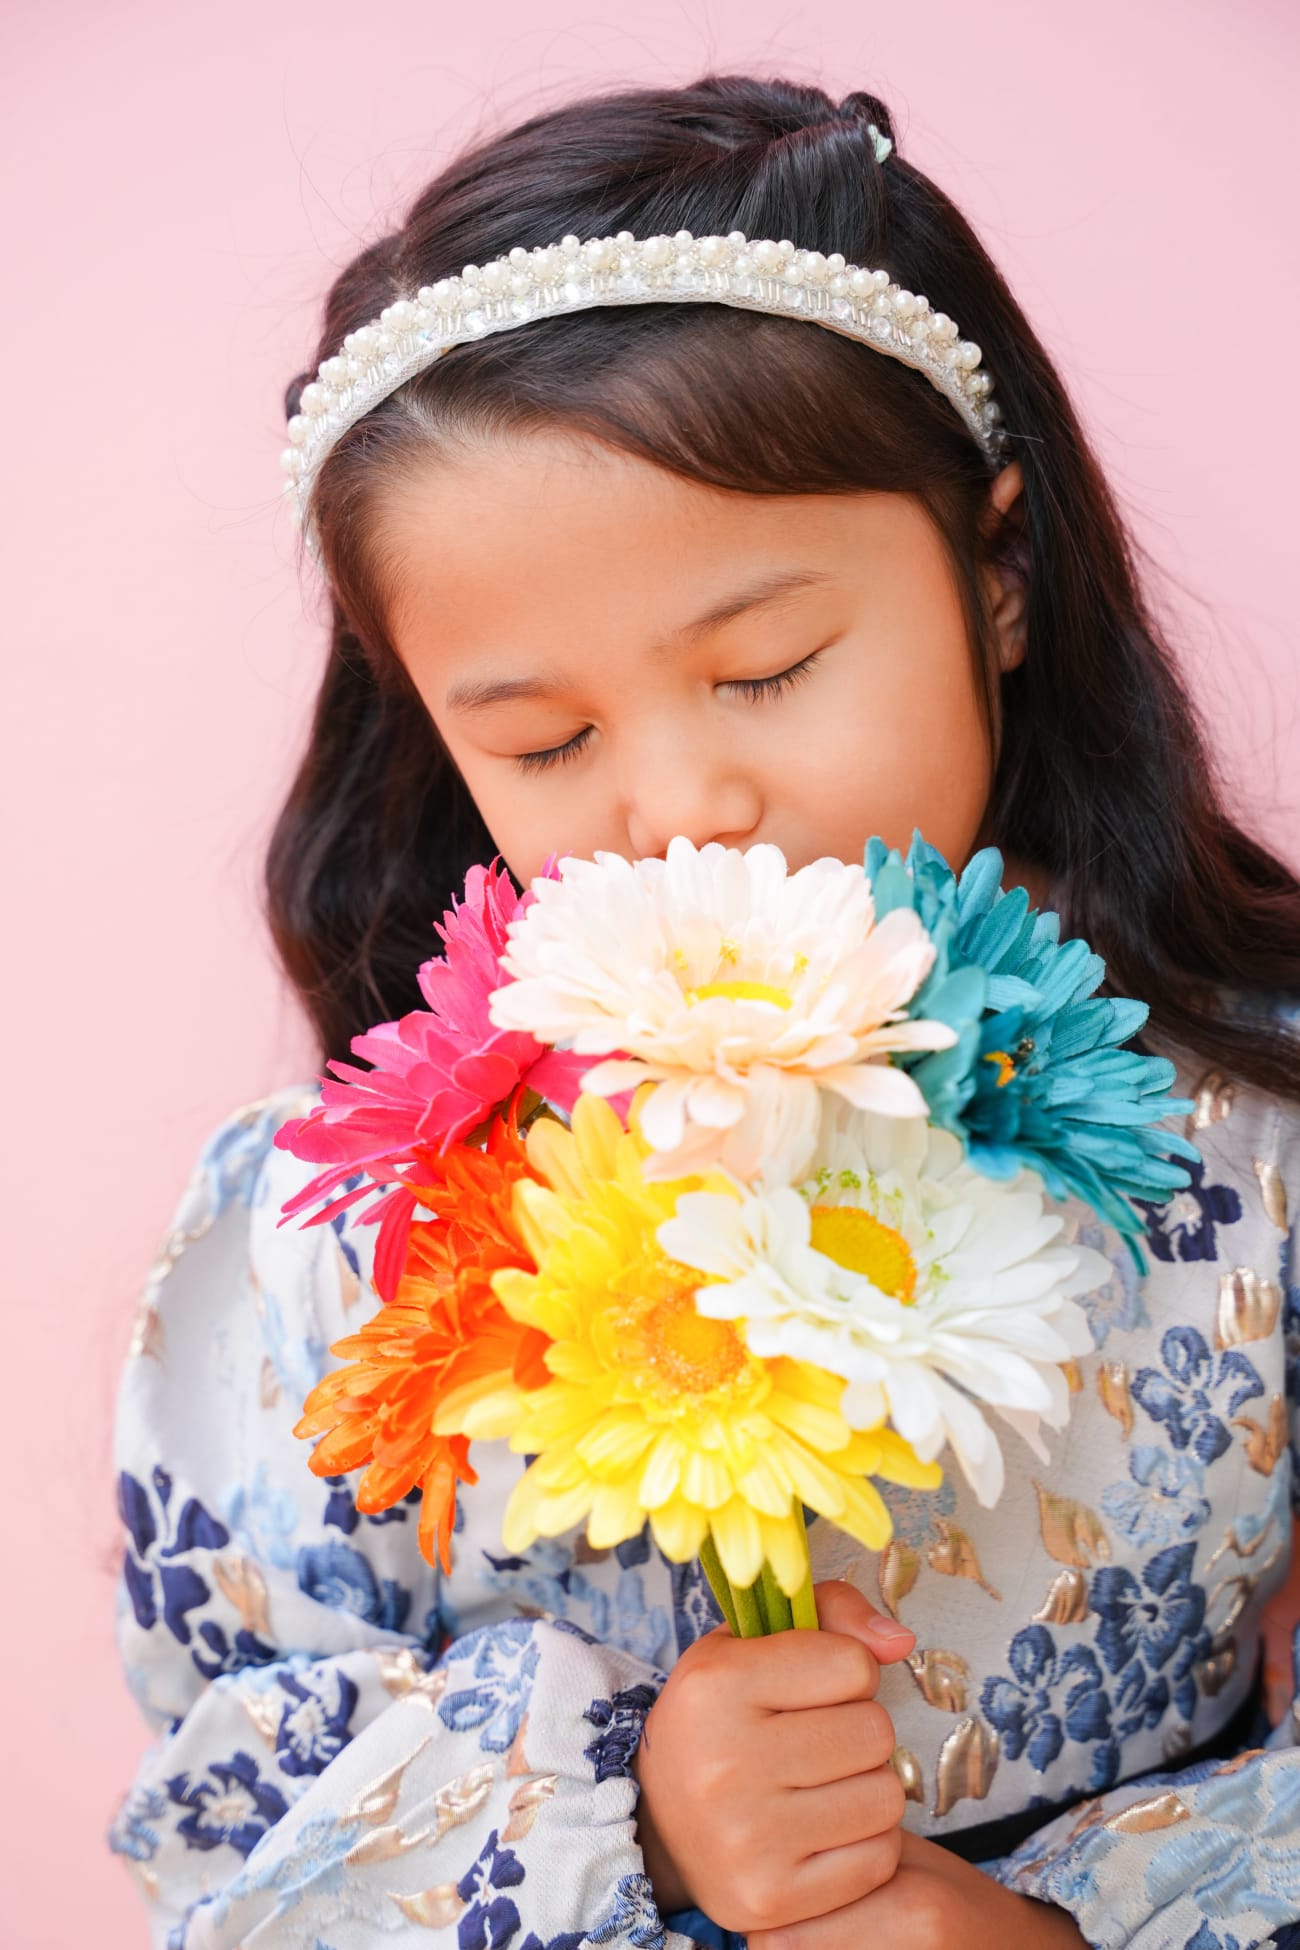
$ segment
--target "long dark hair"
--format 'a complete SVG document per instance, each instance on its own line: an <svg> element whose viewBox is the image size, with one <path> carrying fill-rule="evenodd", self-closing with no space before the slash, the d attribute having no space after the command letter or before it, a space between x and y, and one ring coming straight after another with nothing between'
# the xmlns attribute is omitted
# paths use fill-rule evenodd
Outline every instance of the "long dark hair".
<svg viewBox="0 0 1300 1950"><path fill-rule="evenodd" d="M1023 522L986 537L987 463L949 403L919 374L823 329L719 306L649 305L538 320L451 352L377 406L334 447L319 473L314 507L333 610L333 638L306 751L270 842L266 873L269 924L282 962L319 1034L322 1058L343 1056L361 1029L419 1005L416 968L437 946L431 931L471 863L492 857L492 841L386 634L387 575L370 514L379 491L431 456L446 429L569 428L706 484L751 494L886 491L913 494L937 523L958 578L999 747L988 829L997 843L1050 873L1065 924L1105 955L1112 987L1150 1002L1152 1036L1261 1087L1300 1098L1300 1046L1239 994L1300 991L1300 885L1286 867L1230 819L1196 714L1140 587L1139 557L1057 372L962 212L898 151L879 163L867 123L894 141L890 111L877 96L855 92L836 105L820 88L745 76L709 75L684 88L615 91L540 113L460 155L414 201L401 228L358 255L329 290L313 368L396 297L510 250L578 235L747 232L879 267L953 316L982 349L1024 477ZM996 677L978 570L992 552L1026 581L1028 658L1016 672ZM288 415L312 373L288 387Z"/></svg>

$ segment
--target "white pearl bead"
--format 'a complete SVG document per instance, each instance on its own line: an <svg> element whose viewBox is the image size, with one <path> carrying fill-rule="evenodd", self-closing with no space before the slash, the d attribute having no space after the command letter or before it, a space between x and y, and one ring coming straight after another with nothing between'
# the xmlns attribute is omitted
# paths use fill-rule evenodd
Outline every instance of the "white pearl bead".
<svg viewBox="0 0 1300 1950"><path fill-rule="evenodd" d="M981 348L974 341L963 341L957 348L956 365L965 370L972 370L979 365L982 357Z"/></svg>
<svg viewBox="0 0 1300 1950"><path fill-rule="evenodd" d="M461 282L466 285L477 286L480 282L482 274L480 267L476 264L471 263L464 266L460 274Z"/></svg>
<svg viewBox="0 0 1300 1950"><path fill-rule="evenodd" d="M558 254L543 246L534 253L532 259L533 274L537 284L546 284L557 274L559 266Z"/></svg>
<svg viewBox="0 0 1300 1950"><path fill-rule="evenodd" d="M854 295L864 296L874 292L875 288L873 274L862 269L855 269L849 275L849 287Z"/></svg>
<svg viewBox="0 0 1300 1950"><path fill-rule="evenodd" d="M567 233L561 238L560 249L566 257L571 257L577 254L580 248L580 240L574 233Z"/></svg>
<svg viewBox="0 0 1300 1950"><path fill-rule="evenodd" d="M914 294L905 289L898 289L893 296L893 303L896 313L901 317L910 317L915 309L915 301Z"/></svg>
<svg viewBox="0 0 1300 1950"><path fill-rule="evenodd" d="M533 281L529 276L521 272L515 272L509 278L509 289L512 295L518 298L531 293L533 286Z"/></svg>
<svg viewBox="0 0 1300 1950"><path fill-rule="evenodd" d="M782 281L787 285L796 286L803 282L803 269L795 259L785 264L781 272Z"/></svg>
<svg viewBox="0 0 1300 1950"><path fill-rule="evenodd" d="M287 425L287 435L291 442L300 445L307 439L310 423L306 415L299 413L291 417Z"/></svg>
<svg viewBox="0 0 1300 1950"><path fill-rule="evenodd" d="M642 250L643 261L653 267L659 267L669 263L673 254L673 245L668 237L660 235L647 239Z"/></svg>
<svg viewBox="0 0 1300 1950"><path fill-rule="evenodd" d="M508 254L509 262L517 268L526 266L529 261L529 253L523 246L517 246L512 248Z"/></svg>
<svg viewBox="0 0 1300 1950"><path fill-rule="evenodd" d="M481 286L492 293L500 293L506 289L510 275L507 265L498 260L493 260L482 268Z"/></svg>
<svg viewBox="0 0 1300 1950"><path fill-rule="evenodd" d="M413 323L417 315L417 307L408 299L398 299L389 309L389 325L404 330Z"/></svg>
<svg viewBox="0 0 1300 1950"><path fill-rule="evenodd" d="M312 382L305 387L299 399L299 411L314 418L325 412L328 403L325 391L319 384Z"/></svg>
<svg viewBox="0 0 1300 1950"><path fill-rule="evenodd" d="M727 254L726 240L717 236L708 236L698 241L697 253L701 262L710 267L723 262Z"/></svg>
<svg viewBox="0 0 1300 1950"><path fill-rule="evenodd" d="M288 446L281 453L281 467L289 477L296 477L301 471L305 462L305 458L296 446Z"/></svg>
<svg viewBox="0 0 1300 1950"><path fill-rule="evenodd" d="M634 233L628 230L623 230L616 233L615 241L621 246L625 247L632 244L636 241Z"/></svg>
<svg viewBox="0 0 1300 1950"><path fill-rule="evenodd" d="M828 274L827 260L821 252L813 250L801 254L801 261L805 278L811 284L824 285Z"/></svg>
<svg viewBox="0 0 1300 1950"><path fill-rule="evenodd" d="M727 242L737 248L744 247L749 241L746 233L740 230L734 230L727 234Z"/></svg>
<svg viewBox="0 0 1300 1950"><path fill-rule="evenodd" d="M686 229L680 229L673 235L673 241L679 250L686 250L695 242L692 232Z"/></svg>
<svg viewBox="0 0 1300 1950"><path fill-rule="evenodd" d="M834 276L843 272L846 267L846 260L843 253L837 251L829 254L826 261L828 269Z"/></svg>
<svg viewBox="0 0 1300 1950"><path fill-rule="evenodd" d="M756 267L763 272L773 272L781 266L782 258L779 244L770 240L761 240L753 246L752 254Z"/></svg>
<svg viewBox="0 0 1300 1950"><path fill-rule="evenodd" d="M850 289L850 280L840 271L833 274L828 281L828 288L833 297L843 297L847 295Z"/></svg>

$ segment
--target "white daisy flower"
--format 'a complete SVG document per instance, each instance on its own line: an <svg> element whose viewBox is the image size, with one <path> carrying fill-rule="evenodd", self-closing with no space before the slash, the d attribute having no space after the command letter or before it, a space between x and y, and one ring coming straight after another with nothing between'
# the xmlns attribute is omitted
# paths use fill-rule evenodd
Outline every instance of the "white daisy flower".
<svg viewBox="0 0 1300 1950"><path fill-rule="evenodd" d="M780 848L762 843L743 851L713 842L699 849L679 835L664 857L629 862L612 853L562 861L559 878L533 881L534 903L510 926L502 966L513 980L492 994L491 1021L590 1056L611 1056L588 1072L584 1087L604 1097L655 1082L640 1114L642 1133L657 1154L646 1175L662 1178L720 1163L742 1179L804 1169L815 1141L822 1089L832 1091L857 1107L893 1117L925 1115L924 1098L909 1076L888 1062L890 1052L948 1048L956 1035L945 1023L906 1019L906 1006L932 967L934 948L917 915L901 909L876 922L869 881L861 867L824 857L790 874Z"/></svg>
<svg viewBox="0 0 1300 1950"><path fill-rule="evenodd" d="M1002 1451L983 1408L991 1408L1046 1458L1038 1426L1063 1427L1069 1414L1069 1389L1060 1364L1094 1347L1087 1316L1071 1296L1094 1290L1113 1270L1102 1253L1060 1240L1066 1220L1047 1209L1041 1180L1027 1169L1007 1183L990 1180L966 1164L959 1140L916 1119L885 1119L835 1107L824 1117L812 1173L799 1185L685 1193L657 1236L667 1254L710 1277L696 1292L696 1307L705 1317L737 1319L748 1347L759 1357L790 1356L845 1376L844 1413L854 1427L872 1427L886 1417L924 1460L934 1460L948 1442L981 1503L993 1505L1005 1480Z"/></svg>

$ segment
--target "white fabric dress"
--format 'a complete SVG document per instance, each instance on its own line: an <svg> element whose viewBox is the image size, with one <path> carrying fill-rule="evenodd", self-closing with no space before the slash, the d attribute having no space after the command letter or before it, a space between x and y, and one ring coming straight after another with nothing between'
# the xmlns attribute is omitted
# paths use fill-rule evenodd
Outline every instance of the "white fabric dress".
<svg viewBox="0 0 1300 1950"><path fill-rule="evenodd" d="M524 1460L499 1443L475 1445L479 1484L460 1493L452 1575L443 1579L419 1555L412 1499L375 1518L357 1514L353 1478L316 1479L292 1427L335 1342L378 1306L367 1280L374 1233L344 1214L330 1227L276 1226L282 1204L314 1170L271 1144L275 1128L317 1100L310 1084L236 1111L205 1142L142 1297L119 1400L115 1462L125 1544L117 1629L126 1676L154 1734L109 1835L147 1896L153 1945L201 1950L372 1950L382 1941L423 1950L676 1950L725 1937L695 1912L660 1916L637 1842L631 1758L645 1713L678 1655L719 1616L698 1565L670 1565L645 1535L613 1551L592 1551L579 1530L511 1557L500 1546L500 1510ZM1186 1762L1251 1693L1263 1605L1287 1576L1300 1415L1300 1112L1212 1077L1182 1076L1205 1161L1190 1190L1150 1213L1145 1279L1116 1237L1071 1204L1069 1221L1113 1260L1113 1278L1086 1301L1096 1349L1073 1365L1074 1412L1045 1465L1008 1435L1008 1488L996 1510L978 1507L954 1467L937 1494L889 1492L897 1536L879 1558L817 1519L808 1530L816 1577L846 1576L918 1633L912 1660L885 1673L881 1696L896 1726L910 1828L932 1836L1070 1802L1016 1849L982 1862L989 1874L1071 1911L1088 1941L1112 1950L1247 1950L1300 1917L1300 1704L1275 1727L1260 1723L1235 1757Z"/></svg>

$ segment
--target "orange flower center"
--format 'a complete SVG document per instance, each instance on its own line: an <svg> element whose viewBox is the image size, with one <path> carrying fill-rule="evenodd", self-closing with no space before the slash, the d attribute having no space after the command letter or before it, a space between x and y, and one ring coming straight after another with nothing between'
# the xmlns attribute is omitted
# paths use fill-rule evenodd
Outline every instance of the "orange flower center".
<svg viewBox="0 0 1300 1950"><path fill-rule="evenodd" d="M878 1289L908 1305L914 1301L918 1270L912 1253L902 1234L856 1206L813 1206L811 1214L811 1243L813 1248L843 1267L869 1279Z"/></svg>
<svg viewBox="0 0 1300 1950"><path fill-rule="evenodd" d="M639 1347L627 1354L628 1365L647 1366L665 1390L674 1394L702 1395L727 1385L743 1372L748 1359L745 1347L732 1321L705 1317L695 1309L694 1285L670 1289L640 1312L636 1322Z"/></svg>

